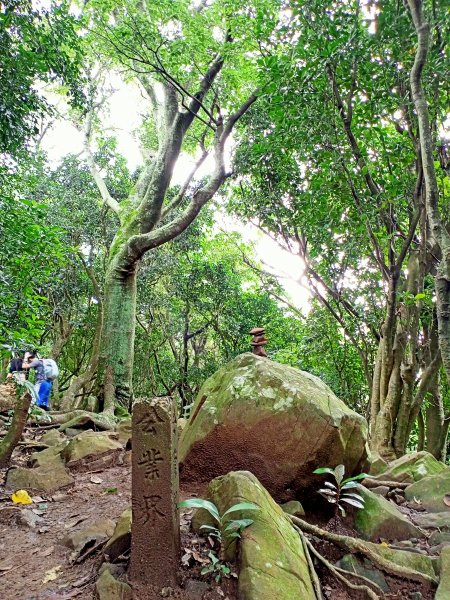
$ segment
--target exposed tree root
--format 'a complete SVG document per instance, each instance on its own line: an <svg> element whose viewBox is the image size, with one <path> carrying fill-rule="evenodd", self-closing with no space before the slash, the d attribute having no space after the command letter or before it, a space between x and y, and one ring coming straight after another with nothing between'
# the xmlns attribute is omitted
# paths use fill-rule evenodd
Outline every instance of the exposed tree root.
<svg viewBox="0 0 450 600"><path fill-rule="evenodd" d="M313 564L309 550L308 544L306 538L298 527L294 526L297 531L299 532L303 547L305 555L307 560L310 573L316 597L317 600L323 600L320 582Z"/></svg>
<svg viewBox="0 0 450 600"><path fill-rule="evenodd" d="M99 430L114 430L116 423L115 415L111 415L102 413L96 413L80 410L73 410L68 412L61 412L53 411L45 413L41 416L38 415L34 416L32 420L40 424L44 422L54 425L60 425L59 429L63 431L68 428L73 427L77 427L91 423Z"/></svg>
<svg viewBox="0 0 450 600"><path fill-rule="evenodd" d="M364 593L369 600L379 600L380 596L375 593L368 585L360 585L352 583L343 573L349 576L353 576L354 574L338 568L328 561L325 557L320 554L301 532L302 531L297 528L302 536L305 544L318 560L320 560L332 573L335 577L351 590ZM364 579L368 584L370 580L368 580L358 575L358 579ZM381 596L384 596L380 588Z"/></svg>
<svg viewBox="0 0 450 600"><path fill-rule="evenodd" d="M333 533L326 531L299 518L294 516L289 516L291 522L303 532L309 533L330 542L347 551L353 554L358 553L362 554L368 558L379 568L389 573L399 577L426 584L437 586L439 581L436 578L405 567L397 564L379 554L371 548L363 540Z"/></svg>
<svg viewBox="0 0 450 600"><path fill-rule="evenodd" d="M381 486L404 489L412 484L406 482L384 481L371 478L365 478L362 483L365 487L370 488Z"/></svg>

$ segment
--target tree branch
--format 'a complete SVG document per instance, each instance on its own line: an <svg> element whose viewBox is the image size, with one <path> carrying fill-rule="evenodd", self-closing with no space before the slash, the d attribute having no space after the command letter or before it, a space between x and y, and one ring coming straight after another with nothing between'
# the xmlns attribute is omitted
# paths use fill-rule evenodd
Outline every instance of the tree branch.
<svg viewBox="0 0 450 600"><path fill-rule="evenodd" d="M89 112L86 118L84 130L84 150L89 169L104 202L111 210L117 214L120 212L120 205L111 195L104 180L98 171L90 146L90 141L92 130L92 111Z"/></svg>
<svg viewBox="0 0 450 600"><path fill-rule="evenodd" d="M200 157L195 164L193 168L186 179L179 192L169 205L163 210L161 215L161 219L163 219L171 212L181 204L192 180L198 170L204 162L208 156L208 152L204 148Z"/></svg>

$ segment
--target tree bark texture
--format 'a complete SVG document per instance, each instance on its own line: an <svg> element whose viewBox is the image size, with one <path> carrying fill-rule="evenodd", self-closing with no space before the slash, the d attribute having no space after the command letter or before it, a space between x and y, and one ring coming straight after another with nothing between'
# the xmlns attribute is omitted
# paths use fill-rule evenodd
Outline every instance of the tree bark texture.
<svg viewBox="0 0 450 600"><path fill-rule="evenodd" d="M28 412L32 399L30 394L26 392L17 400L11 424L8 432L0 444L0 467L4 467L8 465L9 461L14 450L21 438L27 420Z"/></svg>
<svg viewBox="0 0 450 600"><path fill-rule="evenodd" d="M103 411L107 413L114 413L114 406L116 401L126 407L130 406L132 395L132 375L133 371L136 310L137 278L138 264L134 264L127 273L117 271L114 267L108 271L105 282L104 319L104 324L101 337L97 379L97 386L100 391L99 396L103 403Z"/></svg>

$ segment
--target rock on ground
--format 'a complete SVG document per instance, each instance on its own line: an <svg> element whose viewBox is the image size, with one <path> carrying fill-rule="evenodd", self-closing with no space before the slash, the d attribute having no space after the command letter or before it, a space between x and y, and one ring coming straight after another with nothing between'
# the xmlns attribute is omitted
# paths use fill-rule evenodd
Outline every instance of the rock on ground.
<svg viewBox="0 0 450 600"><path fill-rule="evenodd" d="M423 533L408 520L400 512L393 503L359 484L355 490L364 500L364 509L357 509L354 513L354 524L356 529L365 540L376 541L381 538L389 540L405 540L411 538L417 538L424 537Z"/></svg>
<svg viewBox="0 0 450 600"><path fill-rule="evenodd" d="M6 489L13 490L24 489L28 491L32 490L40 492L51 493L62 488L73 485L74 480L67 469L56 462L50 466L43 466L29 469L21 467L13 468L8 471L6 482Z"/></svg>
<svg viewBox="0 0 450 600"><path fill-rule="evenodd" d="M420 528L429 529L433 529L433 528L449 530L450 528L450 512L434 513L430 514L425 512L413 516L414 523Z"/></svg>
<svg viewBox="0 0 450 600"><path fill-rule="evenodd" d="M277 500L288 500L318 483L312 471L319 466L333 467L344 463L348 475L365 469L367 458L367 425L365 419L350 409L318 378L305 372L247 353L239 356L210 377L202 387L192 409L190 418L181 435L179 453L182 481L204 482L233 470L245 469L254 473Z"/></svg>
<svg viewBox="0 0 450 600"><path fill-rule="evenodd" d="M383 557L398 565L420 572L431 577L435 577L439 572L439 560L433 557L405 550L393 549L381 544L376 544L368 542L369 547Z"/></svg>
<svg viewBox="0 0 450 600"><path fill-rule="evenodd" d="M109 569L105 569L99 578L96 583L96 591L99 600L132 600L132 588L127 584L114 578Z"/></svg>
<svg viewBox="0 0 450 600"><path fill-rule="evenodd" d="M449 600L450 596L450 547L447 546L442 549L441 558L441 567L440 582L435 596L435 600Z"/></svg>
<svg viewBox="0 0 450 600"><path fill-rule="evenodd" d="M437 474L447 469L446 465L438 460L432 455L425 451L420 451L407 454L391 462L377 475L374 478L379 480L412 483L420 480L427 476Z"/></svg>
<svg viewBox="0 0 450 600"><path fill-rule="evenodd" d="M88 546L96 545L101 542L108 540L114 532L115 524L111 519L102 519L87 526L84 526L77 530L69 533L63 538L62 543L72 549L78 554L82 554L84 549Z"/></svg>
<svg viewBox="0 0 450 600"><path fill-rule="evenodd" d="M450 507L444 502L444 498L448 495L448 500L450 505L450 468L446 467L443 471L435 475L425 477L409 486L405 490L405 496L408 501L418 500L427 511L436 513L450 511Z"/></svg>
<svg viewBox="0 0 450 600"><path fill-rule="evenodd" d="M374 566L368 559L358 560L358 558L351 554L343 556L336 564L337 567L364 577L375 583L386 593L390 592L390 589L382 572L376 568Z"/></svg>
<svg viewBox="0 0 450 600"><path fill-rule="evenodd" d="M60 444L66 440L65 436L55 429L51 429L43 434L41 438L41 442L49 446L56 446Z"/></svg>
<svg viewBox="0 0 450 600"><path fill-rule="evenodd" d="M112 536L105 545L104 552L111 562L113 562L131 547L131 533L132 513L132 509L130 508L124 511L120 517L116 525Z"/></svg>
<svg viewBox="0 0 450 600"><path fill-rule="evenodd" d="M315 600L315 595L310 577L309 569L300 538L281 508L272 498L253 474L240 471L227 474L212 481L208 487L209 497L218 507L221 514L236 503L248 501L259 505L259 510L232 513L234 518L251 518L255 521L251 526L243 531L240 546L239 558L240 562L239 573L239 599L244 600L290 600L297 598L304 600ZM231 558L235 549L235 539L226 548L227 557Z"/></svg>
<svg viewBox="0 0 450 600"><path fill-rule="evenodd" d="M56 445L50 446L49 448L36 452L32 453L30 457L29 462L32 467L46 467L50 468L53 467L57 468L61 467L64 463L61 454L65 447L68 441L64 441Z"/></svg>
<svg viewBox="0 0 450 600"><path fill-rule="evenodd" d="M118 438L118 434L113 432L101 432L85 431L71 439L60 455L70 469L84 470L85 466L89 469L90 467L89 463L94 460L110 455L114 455L117 459L123 448Z"/></svg>

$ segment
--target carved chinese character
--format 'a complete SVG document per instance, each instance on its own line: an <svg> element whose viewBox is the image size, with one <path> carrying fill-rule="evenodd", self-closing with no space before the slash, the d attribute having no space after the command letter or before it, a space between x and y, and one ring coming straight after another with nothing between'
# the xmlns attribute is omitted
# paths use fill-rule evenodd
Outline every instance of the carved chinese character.
<svg viewBox="0 0 450 600"><path fill-rule="evenodd" d="M144 497L145 510L145 514L144 523L150 523L153 527L157 520L161 520L165 517L165 513L158 507L158 505L162 498L158 495L153 495Z"/></svg>
<svg viewBox="0 0 450 600"><path fill-rule="evenodd" d="M148 411L137 423L141 425L143 430L148 433L156 434L156 429L155 425L158 423L162 423L163 419L157 414L155 407L151 406Z"/></svg>
<svg viewBox="0 0 450 600"><path fill-rule="evenodd" d="M159 479L159 472L158 463L162 462L163 458L160 451L156 449L152 448L144 451L138 463L140 465L145 465L145 477L148 479Z"/></svg>

